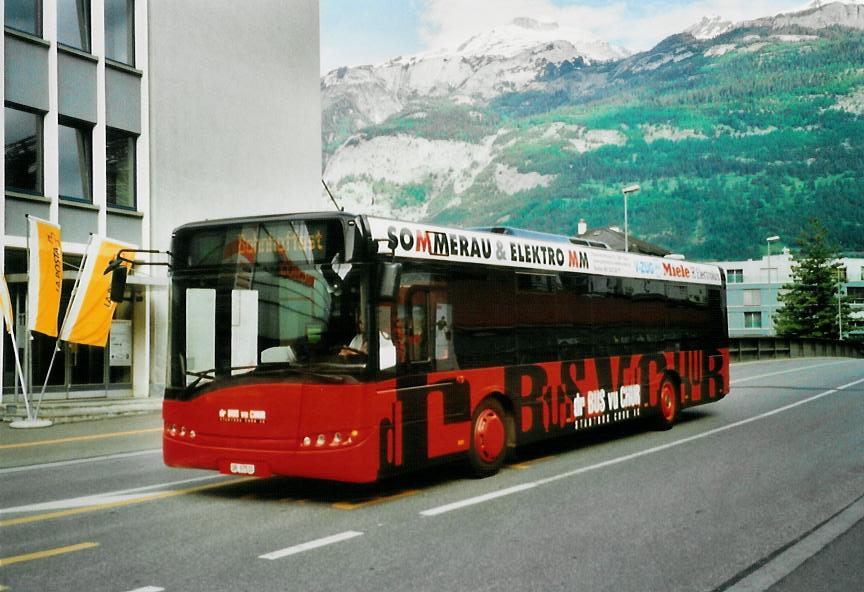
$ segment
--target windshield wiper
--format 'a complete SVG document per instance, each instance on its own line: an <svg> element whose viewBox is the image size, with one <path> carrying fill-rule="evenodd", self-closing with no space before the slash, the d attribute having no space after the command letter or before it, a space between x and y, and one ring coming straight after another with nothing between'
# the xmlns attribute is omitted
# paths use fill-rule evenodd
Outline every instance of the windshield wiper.
<svg viewBox="0 0 864 592"><path fill-rule="evenodd" d="M211 368L211 369L200 371L194 371L188 370L184 373L188 376L194 376L198 378L194 381L185 388L191 389L197 387L200 382L205 379L211 381L216 380L216 368ZM230 373L236 370L253 370L259 366L235 366L233 367L229 367L224 370Z"/></svg>

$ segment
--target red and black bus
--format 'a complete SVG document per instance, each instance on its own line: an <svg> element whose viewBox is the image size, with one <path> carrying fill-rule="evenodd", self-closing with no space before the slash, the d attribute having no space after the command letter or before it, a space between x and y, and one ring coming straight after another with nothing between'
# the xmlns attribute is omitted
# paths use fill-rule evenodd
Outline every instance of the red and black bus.
<svg viewBox="0 0 864 592"><path fill-rule="evenodd" d="M444 460L466 459L479 476L496 473L512 446L646 416L663 427L671 427L682 408L717 401L729 391L724 275L717 267L586 246L562 236L465 230L339 213L311 213L200 222L182 226L174 232L171 280L170 377L164 403L164 460L170 466L214 469L224 473L261 476L285 475L365 483Z"/></svg>

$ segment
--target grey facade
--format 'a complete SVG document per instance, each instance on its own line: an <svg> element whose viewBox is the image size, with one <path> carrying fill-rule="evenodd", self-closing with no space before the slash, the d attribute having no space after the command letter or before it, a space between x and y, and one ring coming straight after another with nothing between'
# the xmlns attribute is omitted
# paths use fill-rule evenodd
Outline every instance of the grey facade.
<svg viewBox="0 0 864 592"><path fill-rule="evenodd" d="M35 18L28 14L28 2L4 1L3 86L4 116L0 123L6 137L5 195L0 206L0 268L9 279L20 327L24 327L23 295L26 284L26 213L61 224L65 259L73 264L83 253L92 232L152 249L168 249L173 228L191 220L328 208L321 196L318 0L257 0L241 3L229 0L82 0L76 5L90 16L80 24L55 0L37 1ZM110 348L98 353L69 345L64 353L62 375L49 387L47 398L159 396L165 383L168 283L163 268L142 268L130 279L133 302L118 308L118 339L131 339L132 367L121 370L111 364ZM15 389L8 363L2 370L4 391ZM35 384L41 381L38 350L31 373ZM8 362L12 344L4 337L5 354L0 359ZM76 271L67 267L66 277L73 278Z"/></svg>

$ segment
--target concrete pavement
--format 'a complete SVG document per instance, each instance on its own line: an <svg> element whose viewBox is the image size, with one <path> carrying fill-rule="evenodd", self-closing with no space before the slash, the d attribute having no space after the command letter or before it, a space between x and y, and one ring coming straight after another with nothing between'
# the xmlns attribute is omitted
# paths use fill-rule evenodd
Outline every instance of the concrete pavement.
<svg viewBox="0 0 864 592"><path fill-rule="evenodd" d="M38 418L49 420L56 424L85 421L97 419L154 413L161 411L162 399L153 397L143 398L133 398L110 398L51 400L43 401L38 410ZM0 410L0 421L7 423L26 418L26 407L22 398L15 402L14 395L5 395Z"/></svg>

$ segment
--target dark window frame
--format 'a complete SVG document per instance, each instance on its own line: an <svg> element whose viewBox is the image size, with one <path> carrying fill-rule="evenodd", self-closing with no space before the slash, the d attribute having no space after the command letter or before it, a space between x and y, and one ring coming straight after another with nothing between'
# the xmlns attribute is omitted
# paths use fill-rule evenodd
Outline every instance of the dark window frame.
<svg viewBox="0 0 864 592"><path fill-rule="evenodd" d="M93 186L94 169L93 154L93 124L61 115L58 122L58 165L59 196L61 200L92 204L94 195ZM82 192L84 196L67 195L63 193L63 179L61 167L63 160L62 146L60 142L61 128L72 129L83 133L83 137L86 141L84 148L84 156L87 162L87 179L83 178L84 169L80 169L80 159L79 168L82 173ZM80 150L78 156L80 157Z"/></svg>
<svg viewBox="0 0 864 592"><path fill-rule="evenodd" d="M132 211L137 211L137 189L138 167L137 159L138 153L137 147L138 135L121 129L108 127L106 131L106 203L108 207ZM112 172L114 168L111 163L111 146L112 134L116 140L121 138L132 142L126 146L131 146L131 158L127 155L131 170L129 174L128 184L131 194L131 204L119 203L117 199L116 187L119 175L115 175L112 182ZM120 160L114 161L119 164Z"/></svg>
<svg viewBox="0 0 864 592"><path fill-rule="evenodd" d="M744 313L744 329L760 329L764 328L763 324L763 316L761 311L749 311Z"/></svg>
<svg viewBox="0 0 864 592"><path fill-rule="evenodd" d="M62 30L58 27L57 35L58 39L58 44L67 47L87 53L92 53L93 38L92 23L92 7L91 0L58 0L57 5L57 15L58 23L63 19L66 13L61 13L68 3L74 3L76 8L76 18L78 29L78 42L74 42L70 39L61 38Z"/></svg>
<svg viewBox="0 0 864 592"><path fill-rule="evenodd" d="M26 3L32 5L34 9L33 22L33 30L21 29L13 26L9 24L10 20L7 12L16 0L4 0L4 26L12 30L41 38L43 38L43 4L42 0L17 0L19 5Z"/></svg>
<svg viewBox="0 0 864 592"><path fill-rule="evenodd" d="M106 60L125 65L134 68L136 64L136 58L135 35L136 31L135 10L135 0L106 0L104 4L105 18L106 36L105 53ZM108 33L109 21L108 16L110 5L115 2L125 4L126 38L125 59L114 51L113 55L109 55L109 31Z"/></svg>
<svg viewBox="0 0 864 592"><path fill-rule="evenodd" d="M45 170L45 159L44 148L45 144L44 123L45 113L41 111L22 105L6 101L4 104L4 108L34 116L35 120L37 124L35 149L36 157L36 180L34 188L9 186L10 176L7 169L5 177L5 183L4 190L33 195L44 196ZM8 130L8 116L4 115L5 126ZM4 139L4 167L6 166L5 143L5 136Z"/></svg>

